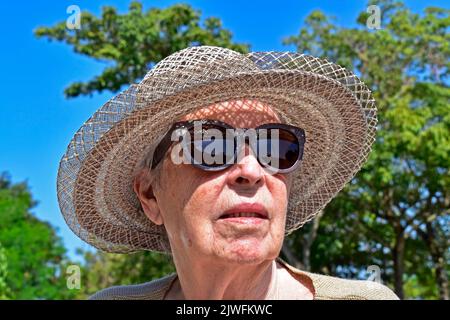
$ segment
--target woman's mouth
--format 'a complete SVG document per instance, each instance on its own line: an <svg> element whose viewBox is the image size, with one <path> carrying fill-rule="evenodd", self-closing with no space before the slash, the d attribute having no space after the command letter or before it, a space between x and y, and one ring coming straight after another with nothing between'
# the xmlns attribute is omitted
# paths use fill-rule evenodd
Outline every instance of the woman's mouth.
<svg viewBox="0 0 450 320"><path fill-rule="evenodd" d="M261 215L257 213L243 212L244 213L240 213L226 214L221 216L218 220L220 222L236 224L251 225L258 225L265 222L266 221L268 221L268 218Z"/></svg>
<svg viewBox="0 0 450 320"><path fill-rule="evenodd" d="M223 215L218 218L220 219L241 218L252 218L267 219L267 217L259 213L255 212L239 212L235 213L223 214Z"/></svg>
<svg viewBox="0 0 450 320"><path fill-rule="evenodd" d="M218 219L219 220L225 222L247 224L259 224L269 219L267 211L263 205L255 203L252 204L248 203L242 203L224 212Z"/></svg>

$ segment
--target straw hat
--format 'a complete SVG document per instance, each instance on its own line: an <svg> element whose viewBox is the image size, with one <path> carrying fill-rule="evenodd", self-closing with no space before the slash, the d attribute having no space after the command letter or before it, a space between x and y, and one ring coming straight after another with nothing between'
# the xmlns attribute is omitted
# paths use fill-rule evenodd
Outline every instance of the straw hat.
<svg viewBox="0 0 450 320"><path fill-rule="evenodd" d="M60 162L57 181L57 191L60 208L69 227L83 240L102 250L125 253L142 250L166 251L170 250L164 226L155 225L146 217L133 190L133 174L148 147L160 138L175 120L188 113L212 104L242 98L254 99L270 105L278 114L282 122L304 128L307 139L301 166L295 173L289 201L286 223L286 234L291 233L316 216L358 171L366 160L375 139L376 125L376 107L370 91L353 73L340 66L325 60L302 54L289 52L254 52L243 54L225 48L209 46L198 46L187 48L172 54L155 65L139 84L132 86L106 103L87 120L75 134Z"/></svg>

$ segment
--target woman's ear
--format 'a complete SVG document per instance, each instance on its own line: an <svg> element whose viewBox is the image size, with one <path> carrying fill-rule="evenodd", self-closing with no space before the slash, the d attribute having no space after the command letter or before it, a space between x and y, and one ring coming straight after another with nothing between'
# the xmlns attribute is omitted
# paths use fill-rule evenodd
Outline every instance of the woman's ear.
<svg viewBox="0 0 450 320"><path fill-rule="evenodd" d="M164 223L158 203L153 191L153 188L148 177L148 173L143 170L135 176L133 187L136 194L140 201L143 210L145 214L151 221L157 225L161 225Z"/></svg>

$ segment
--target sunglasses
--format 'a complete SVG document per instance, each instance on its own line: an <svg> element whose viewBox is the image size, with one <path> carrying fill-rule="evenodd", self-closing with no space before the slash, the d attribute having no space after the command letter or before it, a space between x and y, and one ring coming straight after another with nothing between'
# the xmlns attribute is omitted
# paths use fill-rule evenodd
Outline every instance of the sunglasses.
<svg viewBox="0 0 450 320"><path fill-rule="evenodd" d="M243 145L248 144L252 150L261 166L274 173L288 173L297 169L302 159L305 141L305 133L303 129L290 125L278 123L270 123L261 125L255 128L235 128L223 121L204 119L176 122L163 137L155 149L151 168L154 169L161 161L171 146L175 143L179 143L179 148L172 150L176 156L171 158L178 163L188 163L200 169L207 171L216 171L223 170L239 162ZM181 150L183 155L179 156Z"/></svg>

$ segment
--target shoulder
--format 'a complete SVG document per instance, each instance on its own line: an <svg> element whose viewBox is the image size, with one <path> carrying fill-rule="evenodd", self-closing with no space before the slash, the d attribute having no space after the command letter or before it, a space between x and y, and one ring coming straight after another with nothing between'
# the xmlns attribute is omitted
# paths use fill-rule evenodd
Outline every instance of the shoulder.
<svg viewBox="0 0 450 320"><path fill-rule="evenodd" d="M304 281L314 293L314 299L319 300L400 300L393 291L387 287L379 283L365 280L353 280L312 273L300 270L288 264L280 258L276 259L291 272L298 276L301 276L309 281Z"/></svg>
<svg viewBox="0 0 450 320"><path fill-rule="evenodd" d="M386 286L376 282L364 280L355 280L345 279L329 276L311 273L308 273L313 281L315 289L315 298L325 300L400 300L393 291Z"/></svg>
<svg viewBox="0 0 450 320"><path fill-rule="evenodd" d="M140 284L132 285L114 286L101 290L89 297L89 300L159 300L163 299L165 294L170 287L172 283L177 276L176 274L171 274L159 279L148 282Z"/></svg>

